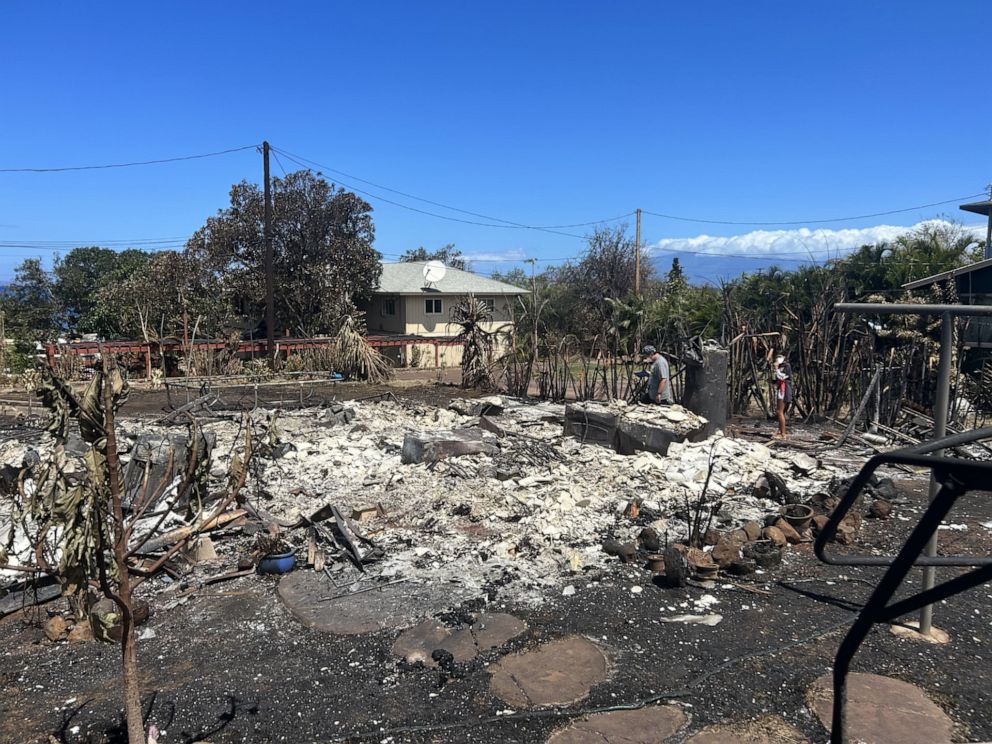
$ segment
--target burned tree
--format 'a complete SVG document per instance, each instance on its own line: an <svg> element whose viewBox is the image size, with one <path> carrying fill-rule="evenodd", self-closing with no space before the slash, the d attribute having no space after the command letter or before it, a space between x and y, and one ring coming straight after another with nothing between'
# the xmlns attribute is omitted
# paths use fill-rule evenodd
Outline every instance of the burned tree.
<svg viewBox="0 0 992 744"><path fill-rule="evenodd" d="M15 530L30 546L30 557L18 559L30 565L11 565L12 556L0 554L0 562L7 568L56 576L79 621L88 619L94 628L120 624L124 708L129 744L144 744L136 650L134 590L236 499L245 482L252 450L251 437L246 436L243 455L233 457L228 489L211 510L203 507L204 474L209 471L208 453L196 424L191 421L189 446L181 472L175 472L171 458L161 478L152 480L149 467L138 471L137 488L128 487L119 455L115 422L117 412L127 399L128 383L112 358L104 354L102 365L80 396L65 382L46 371L38 394L52 414L47 428L55 440L51 455L21 470L13 510L17 524L10 529L9 546L15 545ZM154 518L151 529L135 538L138 522L161 506L166 514L181 503L191 510L195 501L200 509L192 528L149 565L136 566L135 555L161 526L163 517ZM71 428L77 428L85 448L81 477L71 473L67 446ZM94 591L113 602L113 612L88 618L96 609ZM94 633L105 640L109 633Z"/></svg>
<svg viewBox="0 0 992 744"><path fill-rule="evenodd" d="M473 388L492 389L495 385L494 376L494 359L497 334L485 327L492 321L492 314L488 307L479 302L473 295L469 295L452 308L451 321L460 327L457 337L463 344L463 350L461 366L462 376L462 387Z"/></svg>

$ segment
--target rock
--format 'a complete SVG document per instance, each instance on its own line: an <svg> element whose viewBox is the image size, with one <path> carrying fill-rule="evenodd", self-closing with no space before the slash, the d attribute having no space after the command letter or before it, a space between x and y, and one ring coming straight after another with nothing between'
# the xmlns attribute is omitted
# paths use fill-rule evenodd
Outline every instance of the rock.
<svg viewBox="0 0 992 744"><path fill-rule="evenodd" d="M492 455L497 453L497 448L480 429L458 429L460 430L411 432L405 434L400 461L405 464L428 462L463 455L484 453Z"/></svg>
<svg viewBox="0 0 992 744"><path fill-rule="evenodd" d="M67 637L68 643L84 643L94 640L92 630L89 624L84 622L75 624L69 632Z"/></svg>
<svg viewBox="0 0 992 744"><path fill-rule="evenodd" d="M741 557L740 552L742 545L747 541L738 537L740 530L722 537L710 554L713 561L722 568L727 568Z"/></svg>
<svg viewBox="0 0 992 744"><path fill-rule="evenodd" d="M846 518L839 523L834 539L838 543L844 545L853 545L858 531L850 519Z"/></svg>
<svg viewBox="0 0 992 744"><path fill-rule="evenodd" d="M718 567L708 552L696 548L690 547L685 555L686 561L693 570L706 573Z"/></svg>
<svg viewBox="0 0 992 744"><path fill-rule="evenodd" d="M56 615L48 619L44 624L43 630L45 635L50 641L55 642L64 639L69 628L68 622L60 616Z"/></svg>
<svg viewBox="0 0 992 744"><path fill-rule="evenodd" d="M682 553L674 546L670 545L665 551L664 555L665 573L666 579L669 585L676 587L685 586L688 578L688 569L686 561Z"/></svg>
<svg viewBox="0 0 992 744"><path fill-rule="evenodd" d="M869 513L873 518L883 519L887 518L891 515L892 507L891 503L884 499L877 499L869 506Z"/></svg>
<svg viewBox="0 0 992 744"><path fill-rule="evenodd" d="M816 470L820 466L817 460L804 453L799 453L792 458L793 467L799 472L808 474Z"/></svg>
<svg viewBox="0 0 992 744"><path fill-rule="evenodd" d="M891 478L882 478L874 485L873 490L876 496L881 499L890 501L899 496L899 491Z"/></svg>
<svg viewBox="0 0 992 744"><path fill-rule="evenodd" d="M752 520L744 524L742 528L745 533L746 533L748 541L753 541L759 539L761 535L762 526L757 522Z"/></svg>
<svg viewBox="0 0 992 744"><path fill-rule="evenodd" d="M774 526L762 528L762 538L769 540L776 546L780 548L786 546L788 542L785 536L780 529Z"/></svg>
<svg viewBox="0 0 992 744"><path fill-rule="evenodd" d="M714 546L718 544L721 537L720 532L712 528L707 530L703 537L703 541L706 546Z"/></svg>
<svg viewBox="0 0 992 744"><path fill-rule="evenodd" d="M818 515L813 518L813 528L814 534L818 534L824 530L829 520L829 517L825 515Z"/></svg>
<svg viewBox="0 0 992 744"><path fill-rule="evenodd" d="M773 527L778 529L783 535L789 544L799 544L803 539L797 530L783 518L779 518L775 523Z"/></svg>
<svg viewBox="0 0 992 744"><path fill-rule="evenodd" d="M502 398L495 396L488 396L483 398L471 399L453 399L449 404L449 409L466 416L497 415L501 414L505 407Z"/></svg>
<svg viewBox="0 0 992 744"><path fill-rule="evenodd" d="M643 551L650 553L658 553L661 549L661 541L660 537L655 529L651 527L647 527L638 534L637 542Z"/></svg>
<svg viewBox="0 0 992 744"><path fill-rule="evenodd" d="M613 538L609 538L602 543L603 551L610 555L616 556L624 563L632 561L637 553L637 545L635 542L621 543Z"/></svg>

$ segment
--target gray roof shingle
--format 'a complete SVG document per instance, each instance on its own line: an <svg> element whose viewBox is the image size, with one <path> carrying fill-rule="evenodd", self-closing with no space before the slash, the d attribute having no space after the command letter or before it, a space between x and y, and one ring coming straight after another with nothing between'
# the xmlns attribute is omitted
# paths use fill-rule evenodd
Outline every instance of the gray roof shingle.
<svg viewBox="0 0 992 744"><path fill-rule="evenodd" d="M467 271L447 267L444 278L430 287L425 287L423 272L425 262L382 263L382 273L376 293L393 295L416 294L437 294L460 295L470 294L481 295L521 295L528 294L527 290L502 282L483 277Z"/></svg>

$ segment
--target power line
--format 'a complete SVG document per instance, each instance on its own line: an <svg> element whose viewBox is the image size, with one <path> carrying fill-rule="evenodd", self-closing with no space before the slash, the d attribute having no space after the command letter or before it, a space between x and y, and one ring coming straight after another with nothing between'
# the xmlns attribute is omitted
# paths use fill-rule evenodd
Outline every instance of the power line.
<svg viewBox="0 0 992 744"><path fill-rule="evenodd" d="M736 221L687 217L645 210L643 212L650 215L666 219L686 222L725 225L750 226L779 226L819 224L867 219L909 212L939 206L956 203L970 199L987 196L984 191L979 193L911 207L859 215L833 218L786 221Z"/></svg>
<svg viewBox="0 0 992 744"><path fill-rule="evenodd" d="M463 222L485 226L550 231L603 224L618 221L634 214L630 212L612 218L578 223L558 225L530 225L463 209L421 197L367 180L330 167L310 159L290 153L284 149L273 148L303 167L315 166L322 169L388 192L445 209L502 224L479 223L468 221ZM415 211L422 211L378 197L372 197ZM428 212L421 212L444 219L455 219ZM572 237L584 238L584 236L568 235Z"/></svg>
<svg viewBox="0 0 992 744"><path fill-rule="evenodd" d="M44 173L93 170L111 169L160 164L200 159L218 156L247 150L256 149L260 145L255 144L246 146L207 153L152 160L110 164L43 168L0 168L0 173Z"/></svg>

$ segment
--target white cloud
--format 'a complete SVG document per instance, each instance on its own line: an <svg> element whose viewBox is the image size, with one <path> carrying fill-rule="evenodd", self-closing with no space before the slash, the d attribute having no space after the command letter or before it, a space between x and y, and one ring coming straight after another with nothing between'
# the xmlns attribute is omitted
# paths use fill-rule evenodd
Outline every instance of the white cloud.
<svg viewBox="0 0 992 744"><path fill-rule="evenodd" d="M846 254L864 245L893 240L924 224L931 223L947 223L942 220L932 220L908 227L902 226L881 225L870 227L833 230L829 229L758 230L734 236L717 236L703 235L687 238L663 238L645 249L649 253L663 254L673 251L695 252L716 255L746 255L758 257L775 257L786 256L796 259L812 258L818 261ZM985 225L965 226L979 238L984 238Z"/></svg>
<svg viewBox="0 0 992 744"><path fill-rule="evenodd" d="M524 260L527 256L521 249L512 249L501 252L484 252L464 254L462 256L467 262L515 262Z"/></svg>

